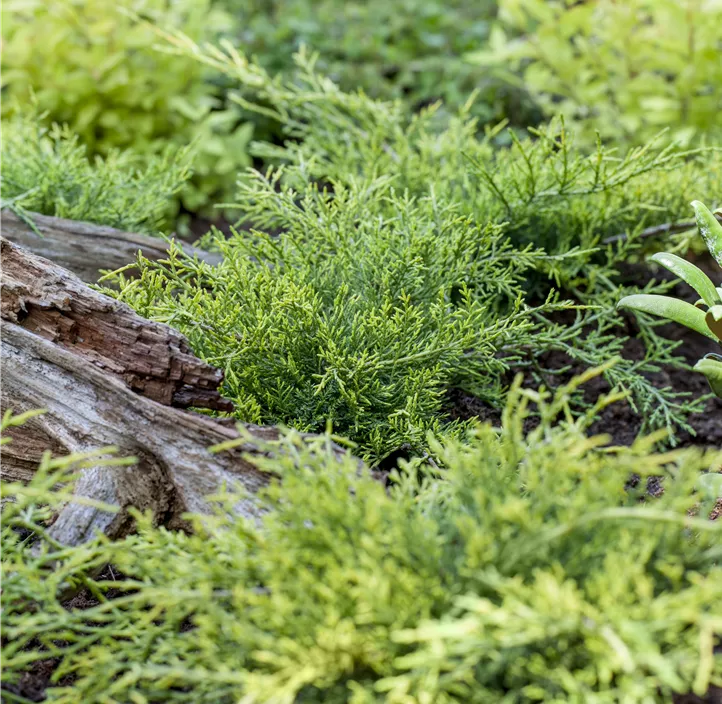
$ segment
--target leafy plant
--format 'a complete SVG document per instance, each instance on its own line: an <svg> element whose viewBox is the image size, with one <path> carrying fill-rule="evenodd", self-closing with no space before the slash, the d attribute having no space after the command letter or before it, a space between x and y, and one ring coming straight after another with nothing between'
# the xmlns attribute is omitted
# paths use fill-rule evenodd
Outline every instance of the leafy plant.
<svg viewBox="0 0 722 704"><path fill-rule="evenodd" d="M169 226L173 199L190 177L188 150L168 149L164 155L142 158L130 151L113 151L105 158L88 159L85 147L68 127L54 124L48 128L39 114L32 112L16 116L3 125L1 191L3 206L8 205L22 214L32 211L47 215L97 223L132 232L145 232L154 235Z"/></svg>
<svg viewBox="0 0 722 704"><path fill-rule="evenodd" d="M194 535L153 528L150 516L139 517L139 533L114 544L101 539L75 548L59 547L46 538L42 501L53 501L51 474L38 474L28 488L3 484L3 497L17 499L3 510L3 686L12 686L30 666L57 657L47 701L54 703L128 701L230 704L236 701L339 704L509 701L520 704L541 701L647 704L669 702L672 692L704 692L709 685L722 683L722 657L714 648L722 627L718 608L722 595L720 524L704 518L712 503L695 489L703 472L721 456L692 449L656 454L650 451L654 438L641 439L631 448L609 448L605 437L587 437L584 430L597 412L617 396L600 399L593 413L571 422L569 403L582 379L577 379L553 395L512 387L501 428L476 425L463 441L431 442L441 467L418 460L392 475L389 490L353 458L332 452L327 436L308 442L292 431L278 443L264 444L263 467L279 477L259 497L268 510L258 524L236 520L225 510L238 496L220 496L217 515L193 518ZM644 483L629 485L629 474L661 476L665 491L656 499L644 494ZM66 608L61 596L71 587L87 587L86 608ZM109 562L116 578L93 578L93 570ZM538 405L540 425L527 431L531 405Z"/></svg>
<svg viewBox="0 0 722 704"><path fill-rule="evenodd" d="M233 29L232 17L207 0L58 0L54 2L9 0L3 4L3 116L8 116L35 103L54 121L68 126L88 148L89 155L108 156L114 149L131 150L140 157L166 153L169 148L182 149L195 144L194 180L185 185L181 195L185 207L196 212L231 194L238 172L250 164L247 149L252 127L243 121L238 107L225 104L207 71L195 61L156 51L157 35L146 23L134 17L135 12L169 30L179 29L199 42L214 39Z"/></svg>
<svg viewBox="0 0 722 704"><path fill-rule="evenodd" d="M721 135L719 116L722 106L722 65L719 60L720 44L718 27L722 18L722 4L703 0L600 0L577 2L562 0L499 0L500 23L492 33L490 45L471 55L469 60L507 77L512 85L520 83L529 88L547 115L562 113L579 123L587 140L593 142L597 131L607 138L634 144L643 143L663 128L669 127L675 140L685 143L706 135L716 139Z"/></svg>
<svg viewBox="0 0 722 704"><path fill-rule="evenodd" d="M345 90L362 90L372 97L385 100L401 99L413 109L441 99L451 114L466 102L473 91L480 93L474 105L474 113L485 121L500 119L506 114L513 114L520 125L532 118L532 105L521 90L510 87L488 73L464 61L464 54L486 42L497 8L497 0L478 0L470 4L464 0L402 0L391 3L379 0L284 0L273 2L254 0L221 0L222 4L236 19L240 32L234 39L270 73L290 75L294 70L293 56L303 44L318 55L318 69Z"/></svg>
<svg viewBox="0 0 722 704"><path fill-rule="evenodd" d="M695 305L671 297L649 294L639 294L628 296L619 301L618 307L655 315L681 324L722 344L722 288L716 286L703 271L693 264L673 254L667 253L658 253L650 259L666 268L693 288L702 299ZM697 200L692 203L695 212L699 231L710 253L718 264L722 266L722 226L705 205ZM711 353L698 362L695 368L706 376L714 393L722 398L722 356Z"/></svg>

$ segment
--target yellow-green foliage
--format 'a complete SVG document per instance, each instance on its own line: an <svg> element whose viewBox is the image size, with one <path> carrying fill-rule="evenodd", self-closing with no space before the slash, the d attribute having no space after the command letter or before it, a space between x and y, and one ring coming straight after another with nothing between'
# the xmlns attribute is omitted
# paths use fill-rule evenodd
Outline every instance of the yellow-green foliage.
<svg viewBox="0 0 722 704"><path fill-rule="evenodd" d="M142 158L131 151L112 151L103 158L88 159L85 147L69 129L55 124L48 127L40 116L32 112L15 116L3 126L1 190L3 206L9 206L22 217L27 217L27 211L82 221L93 222L131 232L146 232L153 235L168 227L174 197L190 177L188 150L167 148L164 154Z"/></svg>
<svg viewBox="0 0 722 704"><path fill-rule="evenodd" d="M196 150L194 186L185 188L182 202L193 211L225 196L235 182L238 171L249 163L246 151L251 126L240 121L239 110L225 105L202 65L190 59L171 56L153 49L159 38L152 28L125 13L136 12L168 30L179 29L198 41L214 39L232 28L232 17L216 8L210 0L9 0L3 3L3 116L35 100L40 110L48 113L50 120L68 125L88 147L90 154L106 155L114 148L131 148L138 154L157 154L172 144L181 149L194 142Z"/></svg>
<svg viewBox="0 0 722 704"><path fill-rule="evenodd" d="M499 0L501 24L493 35L490 45L470 57L472 61L504 70L513 82L521 80L548 114L562 113L581 122L588 138L592 141L597 130L605 137L640 144L663 128L670 127L673 138L685 142L706 135L718 138L722 135L722 72L720 28L722 21L722 4L716 0L589 0L574 3L567 0Z"/></svg>
<svg viewBox="0 0 722 704"><path fill-rule="evenodd" d="M452 207L436 207L430 199L416 200L397 195L386 178L348 187L332 181L333 196L311 184L300 193L279 186L282 172L270 172L267 177L255 176L243 187L242 198L253 211L253 225L284 229L280 239L258 232L206 238L205 243L223 254L222 262L213 268L172 248L167 263L139 262L140 277L133 280L117 279L120 288L106 291L133 306L142 316L172 324L187 336L197 354L225 371L224 391L237 405L238 418L257 423L282 422L301 430L323 430L330 420L335 430L362 444L359 452L378 460L402 446L422 452L427 430L438 426L445 393L451 385L468 382L498 401L500 376L521 348L535 344L542 327L534 316L567 307L551 301L532 309L521 302L522 278L545 255L530 248L518 251L505 242L500 227L481 226L456 213Z"/></svg>
<svg viewBox="0 0 722 704"><path fill-rule="evenodd" d="M225 391L236 403L240 419L253 422L279 422L318 432L331 420L335 430L359 443L363 454L378 459L401 448L423 451L427 429L441 427L446 391L460 386L498 408L505 389L504 372L519 364L539 369L541 351L559 350L589 367L621 354L625 339L613 330L621 322L613 308L625 291L616 281L615 263L631 254L635 239L607 249L599 242L604 236L639 229L639 223L688 212L681 195L692 186L706 193L720 162L713 153L689 157L649 147L618 156L603 147L591 156L578 149L560 124L540 132L536 140L517 141L512 148L495 151L488 139L476 137L476 123L465 114L445 128L435 125L433 111L411 118L399 103L387 103L344 91L314 71L313 62L299 56L300 70L295 82L273 79L240 54L198 50L197 55L254 90L267 115L274 114L290 138L283 146L255 145L255 153L284 166L249 177L239 189L236 214L252 230L207 237L205 246L223 251L224 262L211 268L174 251L169 263L140 262L140 280L119 282L120 288L108 292L133 306L142 315L167 322L187 335L198 354L225 371ZM655 388L645 375L665 363L675 364L674 345L645 326L640 335L649 350L644 361L624 360L606 375L609 383L627 388L647 427L677 428L691 409L686 395ZM560 308L549 301L553 284L598 307L580 314L572 325L554 323L545 315ZM543 306L527 306L523 300L533 294Z"/></svg>
<svg viewBox="0 0 722 704"><path fill-rule="evenodd" d="M3 485L3 496L17 499L3 510L3 682L12 684L31 662L52 656L60 659L53 681L72 674L72 683L49 690L48 701L59 704L123 702L254 703L444 704L476 702L612 704L667 704L673 691L704 693L710 684L722 684L722 654L714 652L715 637L722 633L721 524L704 518L712 503L699 482L700 473L722 457L692 449L660 454L650 453L651 438L629 448L603 449L605 439L585 437L585 426L595 415L570 423L568 401L580 379L550 396L513 387L501 430L480 424L461 442L431 443L442 467L415 462L386 489L351 457L338 457L323 438L309 442L292 433L268 447L263 466L280 477L259 498L269 510L258 524L235 520L222 510L214 517L194 519L194 536L153 529L148 518L140 519L140 533L115 544L100 540L71 550L51 543L41 525L53 477L44 471L26 488ZM72 587L87 587L99 604L69 611L58 600ZM101 582L91 577L92 570L108 561L125 577ZM661 476L665 492L658 498L645 497L644 476ZM539 403L541 425L525 433L530 403ZM633 471L643 479L634 487L627 483ZM223 507L237 500L232 495L219 498Z"/></svg>

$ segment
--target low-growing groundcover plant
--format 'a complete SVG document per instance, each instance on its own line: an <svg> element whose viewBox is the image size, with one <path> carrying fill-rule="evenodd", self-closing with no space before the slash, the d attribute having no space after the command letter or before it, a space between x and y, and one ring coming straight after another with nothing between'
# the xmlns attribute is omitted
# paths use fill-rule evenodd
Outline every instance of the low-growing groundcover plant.
<svg viewBox="0 0 722 704"><path fill-rule="evenodd" d="M52 121L68 125L92 155L106 156L119 148L147 158L195 143L194 178L185 184L180 197L189 211L205 210L232 194L238 172L250 164L247 149L253 127L243 119L237 106L225 104L220 88L200 63L156 51L157 36L137 14L169 30L178 29L199 41L215 40L234 31L233 17L211 0L7 0L2 7L3 67L3 119L36 104Z"/></svg>
<svg viewBox="0 0 722 704"><path fill-rule="evenodd" d="M282 422L300 430L323 430L330 420L335 431L359 443L361 454L377 460L404 446L415 452L424 451L428 429L438 430L445 391L452 384L469 384L500 401L500 375L525 347L551 328L534 317L573 306L551 298L535 308L522 303L520 283L536 260L548 258L542 251L512 248L497 225L480 226L451 207L397 193L389 179L380 178L350 186L332 181L329 191L310 183L301 193L280 185L283 169L250 177L241 194L262 224L284 229L280 238L256 230L204 240L224 255L221 263L213 268L172 247L167 261L157 265L141 258L138 279L114 278L120 288L107 290L146 317L165 322L184 332L197 354L225 371L224 391L236 404L239 418L256 423Z"/></svg>
<svg viewBox="0 0 722 704"><path fill-rule="evenodd" d="M707 193L722 164L718 152L685 154L649 145L620 156L601 146L592 156L577 149L561 123L539 131L535 140L511 137L514 147L497 151L466 112L447 126L436 124L434 109L411 118L400 104L372 100L360 93L346 93L315 71L314 58L301 54L296 79L274 78L228 45L224 52L168 36L178 47L255 90L259 110L277 120L289 138L283 145L254 144L253 153L276 166L262 174L252 171L240 186L234 207L245 227L229 237L209 234L203 245L223 252L225 261L214 270L174 251L168 263L141 262L138 281L116 280L121 289L111 291L143 315L171 324L188 336L197 353L226 372L225 392L237 403L239 419L321 431L330 420L335 430L360 444L359 453L376 460L398 450L425 451L426 430L440 428L445 395L451 387L462 387L498 409L503 403L505 371L522 365L544 377L539 358L544 351L561 350L572 360L591 367L620 354L626 340L614 329L624 321L613 312L616 301L627 292L618 279L617 264L634 254L639 226L681 212L680 196L695 187ZM684 426L688 412L702 408L686 396L655 387L646 376L664 364L680 364L672 345L644 322L640 334L648 349L644 360L623 360L605 373L611 386L624 385L648 428ZM551 292L555 285L588 307L570 324L549 319L563 308ZM603 246L603 236L625 234L619 245ZM664 292L665 286L649 285L647 293Z"/></svg>
<svg viewBox="0 0 722 704"><path fill-rule="evenodd" d="M633 447L608 448L606 437L588 437L585 430L598 411L620 395L601 398L587 416L571 421L569 401L581 378L552 395L512 386L501 429L476 424L463 440L430 441L441 466L417 460L392 475L388 490L352 457L333 453L328 436L305 441L293 431L269 447L263 467L279 477L260 496L268 511L259 524L235 520L223 508L238 497L220 495L217 515L193 518L193 535L152 528L150 516L138 517L139 532L115 544L100 538L73 549L53 544L43 526L50 507L68 496L53 496L53 483L67 479L74 458L39 473L28 487L3 484L3 498L14 498L3 510L3 685L11 691L22 671L51 656L58 659L47 701L61 704L123 702L208 702L449 704L466 702L641 704L670 702L672 692L703 692L722 681L722 655L714 649L722 628L719 605L722 601L722 523L705 519L714 497L698 489L700 473L720 463L720 454L691 448L658 454L651 451L656 438L639 439ZM77 588L86 588L97 602L82 609L63 607L62 596ZM644 482L628 484L631 474L662 477L664 492L656 498L645 495ZM105 580L91 576L107 562L124 576ZM531 404L538 404L541 423L532 431L525 431Z"/></svg>
<svg viewBox="0 0 722 704"><path fill-rule="evenodd" d="M142 158L130 151L112 152L104 158L89 159L85 147L67 126L47 125L42 115L33 112L16 116L3 125L1 193L3 207L8 206L26 218L28 211L75 220L93 222L131 232L142 232L154 235L170 226L173 198L190 178L190 155L188 150L166 150L165 155Z"/></svg>
<svg viewBox="0 0 722 704"><path fill-rule="evenodd" d="M625 297L619 302L618 307L659 316L680 323L693 330L714 340L722 342L722 289L716 286L705 273L693 264L673 254L667 253L660 253L651 257L652 260L668 269L693 288L701 298L696 306L670 297L651 294L638 294ZM710 253L718 264L722 265L722 226L715 217L703 203L696 201L692 203L696 215L699 231ZM722 398L722 356L713 353L706 355L694 368L706 376L714 393Z"/></svg>

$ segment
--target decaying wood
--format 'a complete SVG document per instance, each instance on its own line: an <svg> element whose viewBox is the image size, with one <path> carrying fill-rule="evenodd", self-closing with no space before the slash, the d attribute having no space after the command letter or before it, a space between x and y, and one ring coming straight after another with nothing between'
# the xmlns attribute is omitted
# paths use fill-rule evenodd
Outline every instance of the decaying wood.
<svg viewBox="0 0 722 704"><path fill-rule="evenodd" d="M77 493L122 507L117 515L71 503L62 510L50 531L63 544L79 544L100 529L113 538L125 534L133 527L126 508L151 509L158 521L173 527L182 525L182 512L207 510L206 497L224 486L242 485L249 495L235 507L240 515L252 516L259 512L252 496L269 478L241 455L241 450L211 454L207 447L237 437L236 427L174 406L232 407L217 391L223 375L194 356L183 337L167 326L141 319L127 306L88 288L73 274L2 239L2 408L19 412L43 407L47 412L10 433L14 441L2 449L2 474L5 479L27 481L45 448L59 454L88 451L111 445L117 447L119 456L135 456L138 462L128 467L98 467L84 471L77 485ZM276 429L251 427L251 432L258 438L275 439Z"/></svg>
<svg viewBox="0 0 722 704"><path fill-rule="evenodd" d="M3 322L2 353L3 366L2 405L20 411L36 408L46 408L46 413L31 420L12 434L13 442L3 448L2 476L9 479L28 479L28 467L36 465L43 447L40 443L50 439L60 453L83 452L110 445L118 447L118 456L134 456L139 461L130 467L99 467L84 471L76 487L78 494L125 508L131 506L152 510L158 521L176 527L182 525L181 514L186 511L202 512L207 509L205 497L226 486L242 485L252 494L266 483L267 477L236 451L211 454L207 447L237 437L235 430L204 416L161 404L133 392L119 379L90 364L82 357L13 323ZM79 544L100 530L113 537L127 533L132 526L126 511L114 514L71 503L62 512L51 528L53 536L64 544ZM237 513L246 516L256 515L256 508L251 498L238 504ZM273 428L259 428L254 432L272 440L277 433Z"/></svg>
<svg viewBox="0 0 722 704"><path fill-rule="evenodd" d="M22 246L38 255L49 259L74 273L86 282L96 282L101 275L101 270L114 270L133 262L139 249L147 259L156 260L164 258L167 253L166 241L140 234L129 233L99 225L30 213L30 217L43 237L38 236L30 226L9 209L2 209L2 235L11 241ZM183 244L184 251L212 264L218 263L220 256Z"/></svg>
<svg viewBox="0 0 722 704"><path fill-rule="evenodd" d="M71 351L83 360L124 381L129 388L159 403L183 407L200 407L230 411L232 404L220 396L218 388L222 380L221 372L195 357L183 335L167 326L143 319L126 305L91 289L64 268L2 239L2 298L0 307L3 320L19 324L25 329Z"/></svg>

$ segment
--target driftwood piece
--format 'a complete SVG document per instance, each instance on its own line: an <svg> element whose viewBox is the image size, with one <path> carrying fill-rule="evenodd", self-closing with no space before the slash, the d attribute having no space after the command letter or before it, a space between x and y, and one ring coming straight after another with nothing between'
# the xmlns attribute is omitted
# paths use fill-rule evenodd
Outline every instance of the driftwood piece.
<svg viewBox="0 0 722 704"><path fill-rule="evenodd" d="M98 467L83 471L76 488L79 494L120 506L117 515L74 504L64 507L50 530L62 544L79 544L100 530L112 537L124 536L133 526L126 509L130 506L152 510L157 520L172 527L182 526L184 511L203 512L207 507L205 497L224 486L243 485L250 494L236 508L240 515L253 516L259 512L252 494L268 481L268 476L242 457L240 449L211 455L207 447L237 437L235 426L173 406L187 405L232 408L217 392L223 374L193 356L184 337L167 326L142 319L127 306L88 288L70 272L2 239L2 408L20 412L41 407L48 411L9 433L14 441L2 449L2 474L5 479L27 481L45 448L58 453L83 452L114 444L122 456L135 456L138 462L128 467ZM277 431L273 428L249 428L258 438L275 439Z"/></svg>
<svg viewBox="0 0 722 704"><path fill-rule="evenodd" d="M96 282L101 275L101 270L114 270L133 262L139 249L146 258L153 260L163 259L167 253L167 245L163 239L122 231L99 225L30 213L30 217L42 235L41 237L25 222L9 209L2 209L2 236L38 255L49 259L79 276L83 281ZM220 261L220 255L206 252L184 243L184 251L214 265Z"/></svg>

